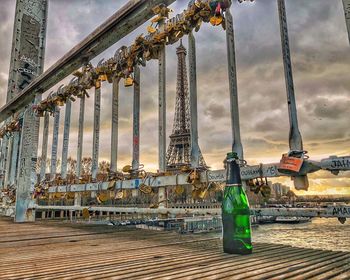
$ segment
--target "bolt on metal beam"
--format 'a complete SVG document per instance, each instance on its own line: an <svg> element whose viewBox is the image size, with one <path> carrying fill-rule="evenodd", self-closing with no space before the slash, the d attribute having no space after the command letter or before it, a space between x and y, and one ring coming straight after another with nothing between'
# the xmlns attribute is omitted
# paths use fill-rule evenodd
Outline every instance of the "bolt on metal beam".
<svg viewBox="0 0 350 280"><path fill-rule="evenodd" d="M93 181L94 180L96 180L98 171L99 150L100 129L100 120L101 100L101 87L96 87L95 90L94 111L94 120L93 141L92 162L92 168L91 172Z"/></svg>
<svg viewBox="0 0 350 280"><path fill-rule="evenodd" d="M140 71L139 67L135 67L134 72L134 85L133 106L133 148L132 169L135 169L134 170L139 168L140 152Z"/></svg>
<svg viewBox="0 0 350 280"><path fill-rule="evenodd" d="M227 56L228 64L228 72L230 95L230 105L231 115L232 135L233 139L232 150L237 153L238 157L243 160L243 148L241 140L240 132L239 109L238 101L237 78L236 64L235 43L234 37L233 18L231 12L228 8L225 13L226 27Z"/></svg>

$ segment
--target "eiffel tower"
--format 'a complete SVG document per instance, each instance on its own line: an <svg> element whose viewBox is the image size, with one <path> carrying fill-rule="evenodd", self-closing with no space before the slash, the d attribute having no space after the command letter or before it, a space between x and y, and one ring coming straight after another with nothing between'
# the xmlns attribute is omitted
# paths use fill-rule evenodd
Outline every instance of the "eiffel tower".
<svg viewBox="0 0 350 280"><path fill-rule="evenodd" d="M166 155L167 171L177 171L191 166L191 140L190 127L191 123L189 94L187 73L186 66L186 58L187 52L181 41L180 45L177 49L176 53L178 57L177 82L176 95L176 100L174 120L172 133L170 136L170 143ZM199 167L207 169L207 167L201 152L200 150Z"/></svg>

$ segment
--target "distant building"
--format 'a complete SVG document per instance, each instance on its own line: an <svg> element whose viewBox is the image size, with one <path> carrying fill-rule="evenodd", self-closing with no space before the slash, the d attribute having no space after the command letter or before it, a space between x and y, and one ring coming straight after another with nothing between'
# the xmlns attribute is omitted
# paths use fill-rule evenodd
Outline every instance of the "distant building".
<svg viewBox="0 0 350 280"><path fill-rule="evenodd" d="M280 183L273 183L272 186L271 193L274 198L278 199L285 195L290 191L290 187L287 186Z"/></svg>

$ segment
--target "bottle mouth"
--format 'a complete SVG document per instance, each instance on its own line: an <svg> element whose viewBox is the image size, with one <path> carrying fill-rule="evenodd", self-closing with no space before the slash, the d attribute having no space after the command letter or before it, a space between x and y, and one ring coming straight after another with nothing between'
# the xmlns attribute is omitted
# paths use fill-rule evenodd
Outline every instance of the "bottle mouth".
<svg viewBox="0 0 350 280"><path fill-rule="evenodd" d="M238 159L238 156L236 152L230 152L228 153L227 154L226 159L229 160Z"/></svg>

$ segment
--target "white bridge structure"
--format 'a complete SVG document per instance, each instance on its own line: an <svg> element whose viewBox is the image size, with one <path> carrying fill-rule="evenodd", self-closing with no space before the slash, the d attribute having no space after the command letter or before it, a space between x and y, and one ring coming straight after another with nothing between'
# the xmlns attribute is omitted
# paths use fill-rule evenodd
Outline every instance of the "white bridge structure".
<svg viewBox="0 0 350 280"><path fill-rule="evenodd" d="M232 148L242 161L241 174L244 181L248 182L253 179L292 176L296 190L308 190L308 174L322 170L336 174L350 170L350 156L342 157L333 156L317 161L306 158L298 123L287 23L285 0L277 0L281 34L282 57L284 65L290 129L289 144L289 158L298 159L301 164L300 169L289 172L281 169L280 162L256 165L245 162L240 132L235 45L231 1L191 0L183 13L170 18L168 6L177 0L133 0L129 2L47 70L43 72L44 51L47 16L47 0L24 0L17 3L16 23L21 32L15 33L16 44L12 53L7 103L0 110L1 136L0 161L0 189L2 196L0 202L0 213L14 216L16 222L34 221L36 217L48 217L47 213L56 211L78 216L90 211L109 213L177 215L191 215L220 214L220 208L210 206L210 200L203 206L195 201L204 200L207 192L220 192L220 186L226 179L226 170L199 170L196 56L195 32L200 32L201 24L211 23L218 32L226 32L227 44L229 89L232 131ZM189 86L191 121L191 169L169 174L166 169L166 57L166 46L188 37ZM139 160L140 96L142 70L149 60L157 60L159 65L159 122L158 127L159 173L146 173L141 169ZM117 171L119 85L123 81L125 86L134 86L133 121L133 144L132 165L121 172ZM100 118L103 83L113 83L110 172L106 178L101 179L98 175L98 166L100 142ZM274 209L270 208L252 209L252 215L325 217L350 218L350 206L334 206L326 208L288 208ZM81 165L84 137L85 99L90 88L95 88L94 99L94 122L91 176L83 179ZM67 163L70 134L72 102L80 101L76 174L71 178L67 173ZM138 36L132 45L119 47L114 56L93 66L91 60L151 18L152 24L148 29L148 35ZM60 110L65 110L64 130L61 173L57 174L57 154ZM53 127L50 174L46 174L50 117L53 119ZM42 95L72 73L74 77L69 83L43 99ZM188 192L192 206L184 208L171 200ZM343 0L346 22L350 35L350 0ZM38 175L36 169L38 153L41 159L41 171ZM34 49L24 43L25 38L33 38ZM39 135L40 117L44 118L43 135ZM43 144L39 153L37 148L40 136ZM26 23L35 22L29 31ZM35 8L28 9L29 1ZM19 49L23 59L19 59Z"/></svg>

